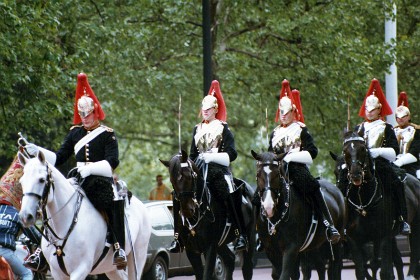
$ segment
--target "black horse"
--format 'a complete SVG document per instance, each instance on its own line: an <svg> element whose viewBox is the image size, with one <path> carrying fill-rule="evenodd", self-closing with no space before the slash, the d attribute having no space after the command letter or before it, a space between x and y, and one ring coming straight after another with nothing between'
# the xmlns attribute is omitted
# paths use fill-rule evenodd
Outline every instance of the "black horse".
<svg viewBox="0 0 420 280"><path fill-rule="evenodd" d="M410 264L406 279L413 277L418 279L420 275L420 195L420 181L412 175L407 173L404 182L405 195L407 204L408 216L408 222L410 223L412 232L409 238L411 252L410 255ZM343 156L330 152L331 157L335 160L335 171L334 171L337 181L337 186L345 193L349 185L348 176L348 168ZM367 264L366 264L368 256L364 256L366 279L376 279L377 272L380 266L379 253L379 240L376 239L373 245L373 250L370 261L370 267L372 271L372 275L367 273ZM400 252L397 247L395 237L392 239L392 259L398 275L398 280L404 280L403 265ZM352 136L357 137L357 134Z"/></svg>
<svg viewBox="0 0 420 280"><path fill-rule="evenodd" d="M227 244L235 240L236 236L230 222L227 217L227 212L224 202L219 200L210 190L204 182L203 177L194 162L189 159L186 152L182 151L181 153L174 156L168 161L160 161L169 168L170 180L174 189L175 198L180 201L180 210L184 224L179 237L185 246L188 258L193 268L197 279L212 279L217 254L220 256L227 268L227 275L226 279L232 279L233 272L235 264L235 256L229 248ZM255 237L255 222L253 216L253 211L251 201L254 193L252 187L244 181L235 178L234 183L239 187L236 192L244 197L246 202L239 206L243 212L246 225L246 232L249 237ZM249 243L248 250L243 251L243 261L242 268L243 278L247 280L252 279L253 273L253 256L255 249L255 238L249 238ZM203 268L201 254L204 254L205 263Z"/></svg>
<svg viewBox="0 0 420 280"><path fill-rule="evenodd" d="M392 197L392 190L389 188L384 188L379 178L373 161L363 138L355 132L347 132L344 137L343 149L342 150L347 173L348 180L339 180L339 188L344 192L349 210L347 233L349 243L352 257L355 264L356 279L365 279L365 271L366 271L363 248L366 243L373 242L374 248L379 249L379 256L381 263L380 277L385 280L390 279L394 279L393 273L392 252L393 239L397 232L394 228L395 207Z"/></svg>
<svg viewBox="0 0 420 280"><path fill-rule="evenodd" d="M303 197L289 184L287 174L283 168L283 155L278 156L271 152L259 154L252 151L252 155L257 161L257 190L261 199L261 213L257 213L257 231L266 251L267 256L273 265L272 278L284 280L299 279L299 258L306 252L316 252L327 241L324 226L320 223L318 215L314 209L314 204L310 199ZM320 180L322 190L335 225L342 232L345 226L346 208L343 195L335 185L324 180ZM330 259L328 275L330 279L341 279L342 260L341 255L341 244L337 243L328 249L333 252L334 257ZM325 279L325 275L319 275L319 279Z"/></svg>

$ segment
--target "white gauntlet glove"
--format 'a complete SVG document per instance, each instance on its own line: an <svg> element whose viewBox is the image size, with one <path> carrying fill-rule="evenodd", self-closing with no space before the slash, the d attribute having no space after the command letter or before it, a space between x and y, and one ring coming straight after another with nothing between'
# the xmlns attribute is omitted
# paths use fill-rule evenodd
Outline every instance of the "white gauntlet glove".
<svg viewBox="0 0 420 280"><path fill-rule="evenodd" d="M283 159L284 161L288 163L290 162L294 162L306 164L312 164L313 162L313 160L309 152L307 151L300 151L296 152L292 152L287 154Z"/></svg>
<svg viewBox="0 0 420 280"><path fill-rule="evenodd" d="M416 162L417 162L417 158L410 153L406 153L398 156L398 159L393 162L396 166L401 167L401 166Z"/></svg>
<svg viewBox="0 0 420 280"><path fill-rule="evenodd" d="M38 146L36 146L36 145L32 143L29 143L25 145L25 149L30 156L36 156L38 154L39 150Z"/></svg>
<svg viewBox="0 0 420 280"><path fill-rule="evenodd" d="M107 160L104 160L97 162L78 167L78 171L83 179L91 175L95 175L107 177L112 177L112 169L110 165Z"/></svg>
<svg viewBox="0 0 420 280"><path fill-rule="evenodd" d="M202 156L205 162L207 163L212 162L225 166L229 166L230 162L229 156L228 154L224 152L225 153L203 153Z"/></svg>
<svg viewBox="0 0 420 280"><path fill-rule="evenodd" d="M29 144L25 145L25 149L30 156L37 156L40 150L43 154L44 154L45 158L50 164L55 165L56 159L56 154L53 152L38 146L32 143L27 143Z"/></svg>
<svg viewBox="0 0 420 280"><path fill-rule="evenodd" d="M376 158L380 156L390 161L394 161L396 157L395 150L391 148L371 148L369 150L371 157L375 159Z"/></svg>

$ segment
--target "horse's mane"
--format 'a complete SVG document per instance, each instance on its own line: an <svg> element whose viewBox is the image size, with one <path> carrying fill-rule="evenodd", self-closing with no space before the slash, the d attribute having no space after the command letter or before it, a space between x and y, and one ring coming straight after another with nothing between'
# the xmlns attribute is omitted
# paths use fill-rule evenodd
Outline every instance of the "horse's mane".
<svg viewBox="0 0 420 280"><path fill-rule="evenodd" d="M171 159L169 163L169 170L170 174L179 174L180 172L181 165L181 161L182 155L180 154L175 154Z"/></svg>

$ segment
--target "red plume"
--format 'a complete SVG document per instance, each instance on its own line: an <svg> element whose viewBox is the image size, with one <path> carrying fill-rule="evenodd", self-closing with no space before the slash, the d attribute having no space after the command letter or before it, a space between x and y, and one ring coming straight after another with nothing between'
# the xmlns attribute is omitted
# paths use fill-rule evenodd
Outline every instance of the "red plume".
<svg viewBox="0 0 420 280"><path fill-rule="evenodd" d="M218 107L218 112L217 112L215 117L220 120L222 121L226 121L227 117L226 105L225 104L222 93L220 89L219 83L217 80L213 80L211 86L209 90L208 95L212 95L217 99Z"/></svg>
<svg viewBox="0 0 420 280"><path fill-rule="evenodd" d="M93 100L95 105L95 109L94 110L96 115L99 120L104 120L105 118L105 114L98 100L90 86L87 77L88 76L84 73L80 73L77 77L77 82L75 98L74 109L74 113L73 124L77 124L81 123L81 119L78 113L78 100L85 94Z"/></svg>

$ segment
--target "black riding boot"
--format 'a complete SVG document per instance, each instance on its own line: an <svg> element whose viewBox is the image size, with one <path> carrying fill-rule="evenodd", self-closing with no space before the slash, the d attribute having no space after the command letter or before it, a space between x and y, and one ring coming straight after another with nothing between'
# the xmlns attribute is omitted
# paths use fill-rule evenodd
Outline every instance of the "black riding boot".
<svg viewBox="0 0 420 280"><path fill-rule="evenodd" d="M235 243L234 248L237 251L248 250L248 241L247 237L245 233L245 224L243 216L241 209L241 205L242 201L237 199L242 199L240 191L236 192L228 195L227 199L225 200L225 204L229 215L238 229L235 229L235 234L237 237L236 245ZM236 194L237 198L234 197Z"/></svg>
<svg viewBox="0 0 420 280"><path fill-rule="evenodd" d="M180 239L179 238L179 233L181 229L182 225L180 223L180 219L179 215L180 209L180 203L177 199L173 199L173 208L174 228L174 239L171 243L167 250L172 253L179 253L183 251L183 247L184 247ZM174 193L173 196L174 198Z"/></svg>
<svg viewBox="0 0 420 280"><path fill-rule="evenodd" d="M320 188L314 192L314 197L319 210L322 215L323 222L326 228L327 240L333 244L335 244L339 242L340 238L340 234L334 226L331 216L323 195Z"/></svg>
<svg viewBox="0 0 420 280"><path fill-rule="evenodd" d="M397 218L399 222L399 234L406 235L410 235L411 231L410 225L406 222L407 216L407 208L405 194L404 185L401 181L397 180L395 180L399 182L397 182L392 186L393 188L394 196L396 199L396 207L395 207L397 214Z"/></svg>
<svg viewBox="0 0 420 280"><path fill-rule="evenodd" d="M114 241L114 251L113 264L117 266L117 269L124 269L127 264L127 260L126 255L124 250L125 246L125 235L124 212L124 206L125 200L117 200L113 201L113 205L112 222L111 224L113 233L115 238Z"/></svg>

